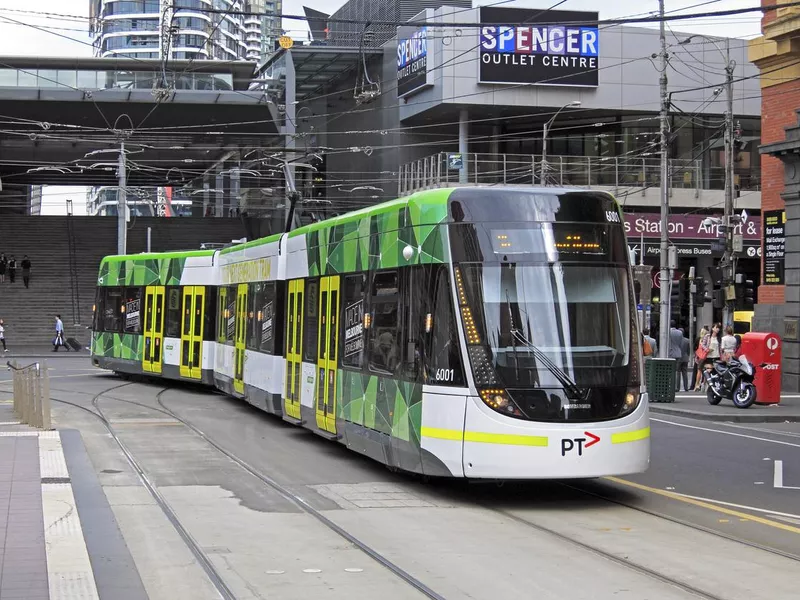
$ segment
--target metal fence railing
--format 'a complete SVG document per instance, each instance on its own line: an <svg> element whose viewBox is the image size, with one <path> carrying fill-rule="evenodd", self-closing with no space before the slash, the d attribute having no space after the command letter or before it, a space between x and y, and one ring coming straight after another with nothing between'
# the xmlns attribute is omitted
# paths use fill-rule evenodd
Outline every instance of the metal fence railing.
<svg viewBox="0 0 800 600"><path fill-rule="evenodd" d="M460 160L454 160L454 154L442 152L402 165L399 172L399 191L402 196L419 190L462 183L473 184L538 185L543 184L541 155L487 154L474 153L459 155ZM584 187L600 186L618 188L647 188L660 186L660 160L656 158L549 156L545 162L545 182L550 185ZM669 163L670 188L694 189L696 196L703 189L715 188L709 180L713 174L703 171L702 160L671 159Z"/></svg>
<svg viewBox="0 0 800 600"><path fill-rule="evenodd" d="M13 375L13 406L15 414L22 424L26 424L44 430L51 430L51 406L48 370L46 362L36 363L21 367L14 361L7 363Z"/></svg>

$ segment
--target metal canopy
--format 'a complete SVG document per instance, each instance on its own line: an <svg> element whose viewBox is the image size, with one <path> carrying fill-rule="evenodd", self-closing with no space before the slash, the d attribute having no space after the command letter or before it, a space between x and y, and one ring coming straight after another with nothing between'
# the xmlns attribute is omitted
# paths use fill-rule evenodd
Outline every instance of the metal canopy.
<svg viewBox="0 0 800 600"><path fill-rule="evenodd" d="M294 64L296 99L303 100L317 93L323 88L331 85L360 66L362 62L362 53L368 59L383 56L383 50L374 48L360 50L356 47L347 47L316 45L296 46L287 51L282 49L274 54L259 69L257 77L261 78L264 73L280 70L286 59L286 54L290 52ZM282 80L280 85L281 90L290 83Z"/></svg>

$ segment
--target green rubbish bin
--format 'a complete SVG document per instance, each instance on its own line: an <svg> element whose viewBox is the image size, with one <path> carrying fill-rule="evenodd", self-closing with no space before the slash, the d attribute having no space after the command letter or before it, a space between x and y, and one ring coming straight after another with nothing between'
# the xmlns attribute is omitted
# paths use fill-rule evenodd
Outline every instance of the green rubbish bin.
<svg viewBox="0 0 800 600"><path fill-rule="evenodd" d="M676 391L675 387L676 381L677 361L673 359L649 358L645 360L646 384L649 401L655 403L671 403L675 401L675 397Z"/></svg>

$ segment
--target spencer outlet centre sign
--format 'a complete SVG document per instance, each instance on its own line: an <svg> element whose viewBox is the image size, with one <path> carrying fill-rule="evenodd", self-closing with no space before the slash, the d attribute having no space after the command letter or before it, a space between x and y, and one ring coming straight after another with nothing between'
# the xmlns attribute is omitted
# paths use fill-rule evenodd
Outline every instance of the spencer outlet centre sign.
<svg viewBox="0 0 800 600"><path fill-rule="evenodd" d="M432 73L428 70L428 57L427 28L421 28L399 27L398 32L397 57L397 97L407 96L423 88L433 85Z"/></svg>
<svg viewBox="0 0 800 600"><path fill-rule="evenodd" d="M479 83L494 83L594 87L598 85L599 46L598 13L592 12L516 9L489 7L480 7Z"/></svg>

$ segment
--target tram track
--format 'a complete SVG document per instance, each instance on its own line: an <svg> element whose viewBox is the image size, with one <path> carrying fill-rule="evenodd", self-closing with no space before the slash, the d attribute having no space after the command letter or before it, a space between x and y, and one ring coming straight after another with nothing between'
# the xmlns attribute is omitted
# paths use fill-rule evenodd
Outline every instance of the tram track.
<svg viewBox="0 0 800 600"><path fill-rule="evenodd" d="M301 496L251 465L221 445L190 421L174 411L166 402L164 397L173 387L161 387L154 397L158 406L110 395L115 390L135 385L139 382L126 382L103 390L93 396L91 403L95 410L70 401L52 398L57 402L74 406L92 414L103 423L156 502L197 559L222 598L236 600L209 558L193 539L148 477L146 472L120 439L100 405L101 399L132 405L161 414L180 423L225 457L285 499L367 555L396 576L430 599L445 600L442 596L358 538L328 518ZM501 509L482 502L477 505L526 527L614 563L626 569L699 598L707 600L726 600L723 596L719 596L598 546L583 541L574 536L516 514L513 509ZM561 486L574 492L683 526L755 549L800 562L800 556L729 535L719 531L628 503L571 483L559 482Z"/></svg>
<svg viewBox="0 0 800 600"><path fill-rule="evenodd" d="M105 395L107 400L138 406L167 416L179 422L224 456L306 514L348 542L406 583L431 600L445 600L445 598L363 541L328 518L302 497L251 465L219 444L193 424L170 409L164 402L163 395L172 388L168 387L161 388L154 396L159 408L137 401L107 395L115 390L139 383L127 382L110 387L97 393L92 398L91 403L94 410L81 404L50 396L53 401L75 407L91 414L103 424L145 487L199 563L221 597L225 600L238 600L230 589L209 558L192 537L146 472L120 438L112 424L99 405ZM51 391L68 391L51 389Z"/></svg>

